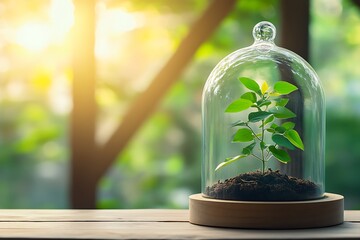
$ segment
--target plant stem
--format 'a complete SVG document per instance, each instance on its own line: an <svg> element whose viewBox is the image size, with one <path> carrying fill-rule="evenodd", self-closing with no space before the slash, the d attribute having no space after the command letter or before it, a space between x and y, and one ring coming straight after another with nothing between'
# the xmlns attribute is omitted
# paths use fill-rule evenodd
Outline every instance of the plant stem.
<svg viewBox="0 0 360 240"><path fill-rule="evenodd" d="M254 131L247 123L246 126L250 129L248 130L252 130L251 131L256 138L260 141L261 141L261 140Z"/></svg>
<svg viewBox="0 0 360 240"><path fill-rule="evenodd" d="M252 154L250 155L261 161L263 161L262 158L259 157L254 154Z"/></svg>

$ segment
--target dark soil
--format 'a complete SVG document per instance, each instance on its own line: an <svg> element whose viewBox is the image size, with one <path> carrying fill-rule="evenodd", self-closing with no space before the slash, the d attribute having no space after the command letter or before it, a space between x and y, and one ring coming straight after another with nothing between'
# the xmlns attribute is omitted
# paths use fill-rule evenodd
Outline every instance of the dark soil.
<svg viewBox="0 0 360 240"><path fill-rule="evenodd" d="M241 174L233 178L227 179L223 182L219 182L210 187L206 188L205 196L212 198L228 200L261 201L288 201L303 200L319 198L320 192L320 188L314 183L310 181L288 176L280 173L279 171L273 171L270 169L263 174L260 171Z"/></svg>

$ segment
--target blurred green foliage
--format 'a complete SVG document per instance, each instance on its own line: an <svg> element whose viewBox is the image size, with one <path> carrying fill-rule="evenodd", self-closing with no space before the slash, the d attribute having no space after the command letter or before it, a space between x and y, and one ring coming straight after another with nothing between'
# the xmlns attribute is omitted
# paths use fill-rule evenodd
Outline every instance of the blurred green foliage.
<svg viewBox="0 0 360 240"><path fill-rule="evenodd" d="M9 0L3 0L0 4L2 18L0 32L0 171L0 208L68 208L69 161L68 126L71 105L71 52L66 14L59 10L63 20L59 24L56 13L49 14L52 6L69 2L64 0L33 0L21 5ZM113 167L100 182L98 193L98 208L186 208L188 195L200 191L201 137L201 100L202 88L210 72L221 59L233 51L252 44L252 28L260 20L269 20L279 27L279 1L242 0L209 40L201 46L193 60L157 108L156 113L143 125L118 158ZM207 6L208 0L169 1L159 0L152 1L140 0L129 1L97 0L98 19L96 51L97 63L97 87L96 97L99 107L97 141L104 142L121 120L131 101L147 87L151 79L165 63L187 32L190 26ZM318 0L311 3L311 63L320 76L327 95L327 111L326 190L345 195L346 209L360 209L360 182L357 175L360 170L360 104L360 68L356 65L360 60L360 10L348 0ZM108 24L122 20L126 25ZM71 13L72 8L63 8Z"/></svg>

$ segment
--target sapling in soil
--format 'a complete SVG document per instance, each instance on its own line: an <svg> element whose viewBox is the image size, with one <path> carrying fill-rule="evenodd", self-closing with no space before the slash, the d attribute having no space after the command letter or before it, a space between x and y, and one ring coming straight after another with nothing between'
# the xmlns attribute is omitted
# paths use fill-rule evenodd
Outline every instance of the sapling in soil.
<svg viewBox="0 0 360 240"><path fill-rule="evenodd" d="M242 95L228 106L225 111L227 113L235 113L244 111L250 108L255 110L249 113L247 120L242 119L234 123L232 127L239 127L232 139L233 142L252 142L243 148L241 154L233 157L226 158L224 162L220 163L215 170L216 171L227 165L246 157L251 156L262 162L262 172L264 175L267 162L274 157L282 163L288 163L291 159L288 153L283 148L290 150L297 148L304 150L304 145L297 131L294 128L296 124L288 120L280 125L274 123L276 119L286 120L296 117L296 114L287 108L286 105L289 99L282 96L292 93L298 89L295 85L284 81L280 81L276 82L273 88L270 88L265 80L260 87L257 82L250 78L242 77L238 79L246 88L250 90ZM272 143L265 142L265 132L271 133ZM260 155L256 155L253 150L257 146L260 151Z"/></svg>
<svg viewBox="0 0 360 240"><path fill-rule="evenodd" d="M304 150L304 144L299 134L295 129L295 124L291 119L295 118L296 114L286 107L289 100L288 95L299 89L295 85L284 81L277 81L273 86L269 86L267 82L263 80L261 87L255 80L245 77L240 77L239 80L244 87L249 90L243 94L237 99L230 103L225 110L225 114L232 114L242 112L248 110L247 119L240 119L231 125L237 129L231 140L235 143L249 143L239 151L239 155L227 158L216 167L215 171L220 171L228 165L245 158L251 157L261 163L261 170L259 171L241 174L233 178L227 179L223 182L219 182L206 189L206 194L211 197L223 199L238 200L266 200L270 201L283 200L295 200L303 198L310 199L318 194L319 188L316 184L310 181L292 177L270 169L266 170L268 161L275 159L281 163L286 164L290 162L291 158L288 151L294 151L296 148ZM271 136L271 140L268 140L264 137L267 135Z"/></svg>

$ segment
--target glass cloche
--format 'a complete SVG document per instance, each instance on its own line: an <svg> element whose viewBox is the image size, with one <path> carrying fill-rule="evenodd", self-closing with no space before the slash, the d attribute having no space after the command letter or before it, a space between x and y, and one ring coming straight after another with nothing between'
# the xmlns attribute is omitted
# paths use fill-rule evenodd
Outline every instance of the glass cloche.
<svg viewBox="0 0 360 240"><path fill-rule="evenodd" d="M218 63L208 78L203 91L202 108L203 128L202 191L203 197L227 200L262 201L284 201L318 199L322 197L324 193L325 109L324 104L324 94L318 76L310 65L301 57L290 51L275 45L274 40L276 33L275 27L270 22L260 22L253 28L254 43L250 46L233 52Z"/></svg>

